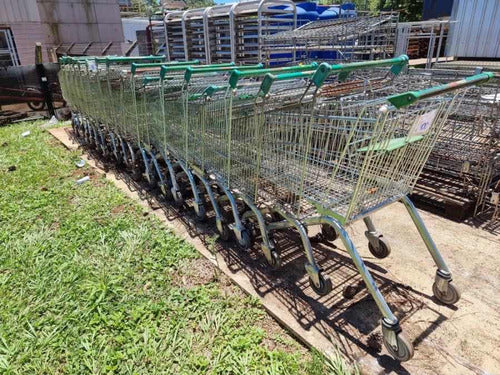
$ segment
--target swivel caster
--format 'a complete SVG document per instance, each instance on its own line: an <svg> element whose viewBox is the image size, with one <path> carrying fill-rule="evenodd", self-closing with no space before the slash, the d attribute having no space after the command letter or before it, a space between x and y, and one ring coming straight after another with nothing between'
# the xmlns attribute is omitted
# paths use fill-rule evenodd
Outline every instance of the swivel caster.
<svg viewBox="0 0 500 375"><path fill-rule="evenodd" d="M195 209L196 216L196 220L200 222L202 222L206 220L206 210L203 204L199 204L197 207L196 211Z"/></svg>
<svg viewBox="0 0 500 375"><path fill-rule="evenodd" d="M324 275L320 272L318 272L318 284L315 283L311 276L309 276L309 283L314 292L319 295L322 296L326 295L331 292L332 288L332 283L331 279L327 276Z"/></svg>
<svg viewBox="0 0 500 375"><path fill-rule="evenodd" d="M271 259L266 259L270 267L274 270L276 270L282 267L282 261L280 256L276 250L272 250L271 253Z"/></svg>
<svg viewBox="0 0 500 375"><path fill-rule="evenodd" d="M262 250L266 256L266 260L270 267L274 270L276 270L282 267L282 261L280 256L277 250L276 251L276 246L274 240L271 238L269 238L269 248L264 244L262 244Z"/></svg>
<svg viewBox="0 0 500 375"><path fill-rule="evenodd" d="M337 232L335 230L332 226L324 224L322 225L321 226L321 233L323 237L326 241L332 242L336 240L338 236Z"/></svg>
<svg viewBox="0 0 500 375"><path fill-rule="evenodd" d="M246 229L241 231L241 239L238 239L238 244L241 248L246 250L247 249L251 248L253 244L253 239L248 230L247 231Z"/></svg>
<svg viewBox="0 0 500 375"><path fill-rule="evenodd" d="M414 354L414 350L413 345L407 337L401 330L399 323L392 324L388 322L384 319L382 319L382 325L383 341L384 345L392 357L400 362L404 362L410 360Z"/></svg>
<svg viewBox="0 0 500 375"><path fill-rule="evenodd" d="M442 303L448 305L452 305L459 301L460 297L461 297L460 292L452 282L450 274L442 271L438 270L436 274L436 277L432 287L433 293L436 298Z"/></svg>
<svg viewBox="0 0 500 375"><path fill-rule="evenodd" d="M376 239L369 241L368 246L370 253L375 257L379 259L381 259L385 258L390 255L391 251L391 248L388 242L384 237L381 236Z"/></svg>
<svg viewBox="0 0 500 375"><path fill-rule="evenodd" d="M229 226L225 223L224 222L220 224L220 227L218 227L218 231L220 239L223 241L228 241L230 238L231 232Z"/></svg>

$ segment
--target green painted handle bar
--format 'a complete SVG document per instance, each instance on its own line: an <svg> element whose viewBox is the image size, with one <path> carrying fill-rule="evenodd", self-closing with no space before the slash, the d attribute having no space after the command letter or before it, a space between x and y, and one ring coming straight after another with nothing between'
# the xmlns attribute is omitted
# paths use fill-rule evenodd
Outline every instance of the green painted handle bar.
<svg viewBox="0 0 500 375"><path fill-rule="evenodd" d="M148 56L126 57L98 57L94 59L98 63L104 63L108 66L112 63L121 63L144 62L150 62L157 61L161 62L166 60L166 56L162 55L157 56L152 55Z"/></svg>
<svg viewBox="0 0 500 375"><path fill-rule="evenodd" d="M186 66L168 66L164 64L162 65L160 72L160 76L162 79L166 77L165 76L167 72L178 71L182 71L186 70ZM206 65L203 67L211 68L220 67L218 68L225 67L232 67L235 65L232 61L231 63L217 64L210 65Z"/></svg>
<svg viewBox="0 0 500 375"><path fill-rule="evenodd" d="M269 91L274 81L286 80L290 79L309 78L315 73L315 70L308 70L310 71L295 72L276 75L269 73L265 76L261 84L260 91L259 95L266 95Z"/></svg>
<svg viewBox="0 0 500 375"><path fill-rule="evenodd" d="M134 75L137 69L150 68L158 67L159 68L164 65L167 66L187 66L200 64L200 61L196 59L196 60L185 61L181 62L177 61L173 62L148 63L139 63L133 62L131 65L131 73Z"/></svg>
<svg viewBox="0 0 500 375"><path fill-rule="evenodd" d="M462 88L484 83L494 77L494 73L489 72L479 74L467 77L461 80L442 85L429 88L417 91L412 91L388 97L388 101L397 108L399 108L410 105L420 100L442 94Z"/></svg>
<svg viewBox="0 0 500 375"><path fill-rule="evenodd" d="M296 75L293 73L287 73L267 76L263 81L261 87L261 94L266 95L269 91L272 85L275 80L283 80L309 77L317 87L321 87L328 76L335 73L339 75L339 79L344 80L351 71L369 68L387 66L391 66L391 71L395 74L399 74L408 61L408 56L402 55L396 58L374 61L358 62L346 64L341 64L331 65L323 62L314 72L304 72L300 75ZM343 74L343 79L340 78Z"/></svg>
<svg viewBox="0 0 500 375"><path fill-rule="evenodd" d="M317 87L320 87L331 74L339 74L339 80L341 81L345 80L351 71L363 69L387 66L391 66L391 72L397 76L407 64L409 60L408 55L402 55L398 57L390 59L367 61L344 64L339 64L331 65L326 63L322 63L311 79Z"/></svg>
<svg viewBox="0 0 500 375"><path fill-rule="evenodd" d="M263 68L263 64L260 63L255 65L240 66L218 67L207 67L203 66L187 67L184 78L186 82L189 82L193 74L200 74L213 73L234 70L236 69L241 70L258 70Z"/></svg>
<svg viewBox="0 0 500 375"><path fill-rule="evenodd" d="M319 65L315 62L305 65L300 65L288 67L274 68L263 69L257 70L252 70L243 72L238 69L232 72L229 80L229 84L231 88L236 89L238 81L242 78L246 78L253 77L262 76L269 73L288 73L316 69Z"/></svg>

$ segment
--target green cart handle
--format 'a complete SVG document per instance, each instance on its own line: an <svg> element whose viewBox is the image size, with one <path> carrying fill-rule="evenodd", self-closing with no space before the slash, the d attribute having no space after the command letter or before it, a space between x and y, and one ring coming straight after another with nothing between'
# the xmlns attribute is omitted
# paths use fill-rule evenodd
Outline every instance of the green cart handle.
<svg viewBox="0 0 500 375"><path fill-rule="evenodd" d="M121 63L144 62L150 62L157 61L161 62L167 60L165 55L154 56L153 54L149 56L127 57L114 56L110 57L111 56L101 57L96 57L95 60L98 63L105 63L108 67L112 63Z"/></svg>
<svg viewBox="0 0 500 375"><path fill-rule="evenodd" d="M149 63L139 63L133 62L131 65L131 73L134 75L137 69L150 68L158 67L159 68L164 65L167 66L185 66L196 65L200 63L200 61L198 60L192 60L190 61L180 62L174 61L176 62L171 62Z"/></svg>
<svg viewBox="0 0 500 375"><path fill-rule="evenodd" d="M190 96L189 95L189 100L192 100L197 99L201 97L208 96L208 97L212 96L215 92L224 91L227 89L227 86L222 86L213 85L209 86L201 93L194 94Z"/></svg>
<svg viewBox="0 0 500 375"><path fill-rule="evenodd" d="M245 78L256 77L265 75L269 73L287 73L305 71L310 70L317 69L318 65L315 61L314 63L303 65L299 65L288 67L275 68L271 68L256 70L244 71L240 71L240 69L233 71L230 77L229 82L230 87L234 90L237 86L238 82L241 78Z"/></svg>
<svg viewBox="0 0 500 375"><path fill-rule="evenodd" d="M409 60L408 56L404 54L398 57L390 59L367 61L344 64L339 64L331 65L327 63L322 63L315 74L313 75L312 80L317 87L321 87L325 80L332 74L339 74L338 81L344 81L351 71L363 69L387 66L391 66L391 72L397 76L407 64Z"/></svg>
<svg viewBox="0 0 500 375"><path fill-rule="evenodd" d="M439 95L462 88L485 83L495 76L492 72L487 72L467 77L461 80L442 85L429 88L417 91L412 91L388 97L388 101L397 108L399 108L410 105L420 100Z"/></svg>
<svg viewBox="0 0 500 375"><path fill-rule="evenodd" d="M282 74L274 75L270 73L266 74L263 80L259 91L259 95L264 96L269 92L272 85L275 81L280 81L292 79L309 78L315 73L315 70L308 70L310 71L295 72Z"/></svg>
<svg viewBox="0 0 500 375"><path fill-rule="evenodd" d="M143 77L143 81L142 79L143 85L146 85L152 82L156 82L160 80L160 77L154 76L155 77L149 76L145 76L147 77Z"/></svg>
<svg viewBox="0 0 500 375"><path fill-rule="evenodd" d="M201 74L221 72L235 70L235 69L242 70L255 70L263 68L263 64L260 63L255 65L239 66L217 67L207 67L203 66L189 67L187 68L185 73L184 78L186 82L190 82L190 80L193 74Z"/></svg>
<svg viewBox="0 0 500 375"><path fill-rule="evenodd" d="M188 67L184 66L170 66L163 64L160 71L160 75L161 79L164 79L167 72L180 71L184 71ZM231 63L207 65L202 66L208 68L217 67L232 67L235 65L232 61Z"/></svg>

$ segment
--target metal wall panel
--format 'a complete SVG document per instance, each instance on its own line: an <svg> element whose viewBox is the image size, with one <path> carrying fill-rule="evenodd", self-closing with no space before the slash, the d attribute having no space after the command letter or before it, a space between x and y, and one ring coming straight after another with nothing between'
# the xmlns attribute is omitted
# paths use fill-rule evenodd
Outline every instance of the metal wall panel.
<svg viewBox="0 0 500 375"><path fill-rule="evenodd" d="M464 57L491 58L500 58L500 0L455 0L451 16L452 22L448 39L446 52L447 56Z"/></svg>
<svg viewBox="0 0 500 375"><path fill-rule="evenodd" d="M38 8L35 0L2 0L0 3L0 24L8 24L22 22L39 22L40 18L38 12Z"/></svg>

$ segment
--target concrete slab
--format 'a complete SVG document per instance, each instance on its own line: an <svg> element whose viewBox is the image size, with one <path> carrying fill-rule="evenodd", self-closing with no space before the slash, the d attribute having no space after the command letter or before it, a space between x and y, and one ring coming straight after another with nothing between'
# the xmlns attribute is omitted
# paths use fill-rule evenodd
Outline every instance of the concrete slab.
<svg viewBox="0 0 500 375"><path fill-rule="evenodd" d="M463 293L457 307L442 306L433 299L431 290L435 269L432 260L402 204L396 203L373 214L373 221L391 242L392 254L384 260L376 259L368 252L363 223L354 223L348 230L391 308L401 319L403 328L415 345L415 357L409 362L400 364L391 359L384 350L379 350L380 341L379 313L374 302L363 289L352 299L343 298L345 286L358 284L361 279L339 240L332 245L315 244L315 253L320 264L333 281L334 289L329 295L318 298L309 286L304 269L304 256L296 234L292 231L276 233L275 238L284 261L284 269L272 272L267 266L257 244L250 251L242 251L231 244L223 244L214 240L214 220L210 217L205 225L196 224L189 208L181 212L144 194L143 190L129 181L126 175L110 171L104 172L94 160L86 154L82 157L131 198L135 199L147 210L158 217L165 225L194 246L199 252L218 267L247 293L259 298L266 310L302 342L327 354L338 350L347 357L358 362L365 374L495 374L500 372L500 249L500 226L490 226L488 231L453 222L426 212L420 212L454 275L454 281ZM68 128L48 130L70 150L79 147L70 139Z"/></svg>

